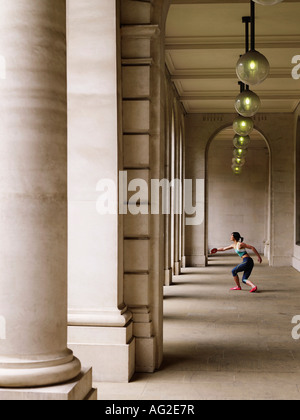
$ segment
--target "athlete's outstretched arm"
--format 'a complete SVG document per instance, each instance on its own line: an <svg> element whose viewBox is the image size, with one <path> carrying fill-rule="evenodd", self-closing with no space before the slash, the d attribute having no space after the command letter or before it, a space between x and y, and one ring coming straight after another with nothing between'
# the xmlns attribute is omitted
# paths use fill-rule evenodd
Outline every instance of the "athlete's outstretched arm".
<svg viewBox="0 0 300 420"><path fill-rule="evenodd" d="M221 248L217 248L217 251L220 252L226 251L232 249L234 249L234 246L232 245L229 246Z"/></svg>

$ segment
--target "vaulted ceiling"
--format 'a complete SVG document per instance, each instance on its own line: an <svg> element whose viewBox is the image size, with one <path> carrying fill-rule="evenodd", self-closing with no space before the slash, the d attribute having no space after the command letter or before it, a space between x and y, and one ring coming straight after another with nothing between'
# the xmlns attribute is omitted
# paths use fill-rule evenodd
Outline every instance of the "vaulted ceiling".
<svg viewBox="0 0 300 420"><path fill-rule="evenodd" d="M173 0L169 12L166 29L166 61L169 72L179 95L181 101L187 113L235 113L234 102L240 91L235 68L240 55L245 53L245 26L242 22L242 16L250 16L250 0ZM267 57L270 63L271 69L269 78L259 85L250 88L259 95L262 103L260 112L293 112L300 101L300 80L294 80L291 73L294 66L291 61L293 57L300 54L300 0L285 0L281 3L273 6L263 6L256 3L256 49Z"/></svg>

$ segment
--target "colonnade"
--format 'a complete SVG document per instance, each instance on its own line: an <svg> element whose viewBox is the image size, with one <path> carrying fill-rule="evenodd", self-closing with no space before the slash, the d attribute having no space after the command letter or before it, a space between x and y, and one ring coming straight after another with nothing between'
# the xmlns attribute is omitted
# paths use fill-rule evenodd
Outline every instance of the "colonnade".
<svg viewBox="0 0 300 420"><path fill-rule="evenodd" d="M0 350L0 398L51 398L60 394L57 384L70 384L62 392L62 399L70 399L74 388L82 390L78 399L96 398L91 383L91 366L94 381L111 380L128 382L135 371L154 372L162 363L163 249L163 216L148 213L132 221L129 213L120 215L121 204L118 187L113 199L114 211L106 215L97 213L97 201L103 192L97 188L100 180L107 179L119 186L121 172L127 172L128 182L135 177L147 179L164 177L164 121L162 117L165 70L162 34L168 2L90 0L84 3L77 1L45 0L37 4L32 0L25 3L2 1L1 10L4 23L1 27L1 53L5 56L7 77L1 100L2 136L5 140L1 143L2 201L0 206L3 217L1 227L5 243L1 251L2 275L1 279Z"/></svg>
<svg viewBox="0 0 300 420"><path fill-rule="evenodd" d="M184 265L205 265L207 256L205 217L200 225L186 228L184 188L180 189L176 213L173 194L170 214L151 214L150 208L156 198L151 193L140 204L140 214L132 215L129 207L133 192L127 189L134 178L151 184L151 179L178 179L183 188L185 178L205 180L206 154L210 141L219 129L230 124L230 115L223 116L224 121L210 121L197 115L186 116L165 69L164 42L164 27L169 1L105 0L69 0L53 0L3 1L1 5L0 52L6 62L6 80L1 80L0 121L1 142L0 147L0 230L2 242L0 257L0 399L33 398L96 399L92 384L91 366L94 381L128 382L135 372L155 372L163 361L163 285L169 285ZM271 190L272 244L271 265L290 264L292 228L285 220L292 217L293 163L285 148L286 141L293 142L293 128L286 117L271 116L257 124L272 142ZM117 187L112 190L109 214L99 214L96 202L106 194L98 185L104 178ZM205 188L199 198L201 210L205 216ZM282 190L282 175L290 190Z"/></svg>
<svg viewBox="0 0 300 420"><path fill-rule="evenodd" d="M150 179L161 179L163 172L163 123L162 119L163 97L162 92L165 74L161 15L151 3L128 0L119 2L91 0L83 5L80 0L72 0L69 4L69 39L68 43L69 59L68 71L70 75L68 88L69 106L69 159L70 165L69 228L69 343L74 352L86 363L92 362L95 381L129 381L135 371L153 372L160 366L162 359L162 300L163 253L163 216L150 214L151 193L141 201L139 214L133 216L130 206L132 195L129 186L132 181L137 180L150 186ZM96 186L105 178L116 186L109 214L99 214L96 210L97 199L106 192ZM157 2L160 7L165 7L165 3Z"/></svg>
<svg viewBox="0 0 300 420"><path fill-rule="evenodd" d="M184 194L185 166L185 134L184 111L169 77L167 73L166 78L166 91L167 95L166 108L165 169L165 177L170 183L170 194L170 212L165 215L165 249L164 253L165 257L165 286L171 285L173 276L181 274L181 268L185 266L185 198Z"/></svg>

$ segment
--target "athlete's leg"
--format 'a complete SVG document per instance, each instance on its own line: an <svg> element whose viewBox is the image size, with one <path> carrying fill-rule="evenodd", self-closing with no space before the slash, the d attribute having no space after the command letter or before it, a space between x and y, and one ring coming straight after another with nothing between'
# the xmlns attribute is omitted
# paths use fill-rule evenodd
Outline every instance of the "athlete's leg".
<svg viewBox="0 0 300 420"><path fill-rule="evenodd" d="M242 271L240 269L240 265L239 265L233 269L232 272L233 278L237 286L236 288L232 288L231 290L241 290L240 280L239 279L238 272Z"/></svg>
<svg viewBox="0 0 300 420"><path fill-rule="evenodd" d="M245 284L252 288L251 292L253 292L257 291L257 286L252 283L249 279L250 276L252 272L254 265L254 263L252 259L247 259L244 273L242 281Z"/></svg>
<svg viewBox="0 0 300 420"><path fill-rule="evenodd" d="M252 288L255 288L256 287L251 281L244 279L243 278L243 283L247 285Z"/></svg>

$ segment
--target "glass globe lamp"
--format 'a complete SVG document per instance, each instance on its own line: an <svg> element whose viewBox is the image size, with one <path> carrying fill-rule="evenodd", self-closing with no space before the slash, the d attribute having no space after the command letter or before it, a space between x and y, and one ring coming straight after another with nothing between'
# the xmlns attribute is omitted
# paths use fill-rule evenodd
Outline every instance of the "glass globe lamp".
<svg viewBox="0 0 300 420"><path fill-rule="evenodd" d="M241 174L242 170L242 167L237 165L233 164L231 167L234 173L234 174L238 175Z"/></svg>
<svg viewBox="0 0 300 420"><path fill-rule="evenodd" d="M247 154L247 149L235 148L234 152L233 153L234 158L239 158L244 159Z"/></svg>
<svg viewBox="0 0 300 420"><path fill-rule="evenodd" d="M249 136L245 136L235 135L233 141L234 146L238 149L246 149L248 146L251 140Z"/></svg>
<svg viewBox="0 0 300 420"><path fill-rule="evenodd" d="M241 93L240 93L236 99L235 104L235 108L237 112L241 115L245 117L251 117L255 115L258 111L259 110L261 105L260 98L255 93L250 90L246 90Z"/></svg>
<svg viewBox="0 0 300 420"><path fill-rule="evenodd" d="M252 50L243 55L240 58L236 66L236 72L238 77L241 81L247 85L257 85L263 82L268 76L270 72L270 65L266 57L257 51L256 50Z"/></svg>
<svg viewBox="0 0 300 420"><path fill-rule="evenodd" d="M254 127L254 123L252 119L250 118L245 117L241 116L239 116L234 120L233 125L233 129L235 133L242 136L246 136L248 135L253 131Z"/></svg>
<svg viewBox="0 0 300 420"><path fill-rule="evenodd" d="M284 0L254 0L255 3L263 5L274 5L282 2Z"/></svg>
<svg viewBox="0 0 300 420"><path fill-rule="evenodd" d="M244 166L245 162L246 162L245 158L241 158L237 157L238 158L233 158L232 160L232 164L238 166Z"/></svg>

